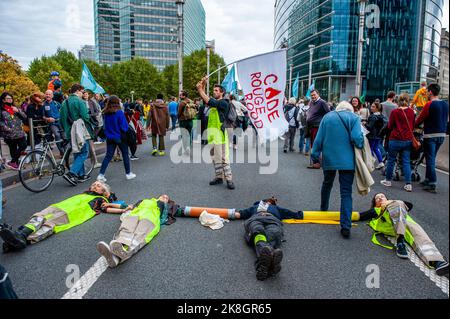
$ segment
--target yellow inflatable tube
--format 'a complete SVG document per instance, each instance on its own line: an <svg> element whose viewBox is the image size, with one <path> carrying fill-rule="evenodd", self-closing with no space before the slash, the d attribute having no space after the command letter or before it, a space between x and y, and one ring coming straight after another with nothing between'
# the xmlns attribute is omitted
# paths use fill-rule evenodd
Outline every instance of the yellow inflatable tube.
<svg viewBox="0 0 450 319"><path fill-rule="evenodd" d="M340 212L324 211L304 211L303 214L303 220L319 220L323 221L327 220L334 221L340 221ZM357 212L353 212L352 215L352 221L359 221L361 215Z"/></svg>

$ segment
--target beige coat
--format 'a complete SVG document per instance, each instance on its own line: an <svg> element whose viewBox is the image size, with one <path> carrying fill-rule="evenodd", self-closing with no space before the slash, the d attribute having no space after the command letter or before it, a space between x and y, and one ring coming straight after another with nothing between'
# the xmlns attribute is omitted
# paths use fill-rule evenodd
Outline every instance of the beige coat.
<svg viewBox="0 0 450 319"><path fill-rule="evenodd" d="M375 169L375 160L372 155L369 143L367 138L364 138L364 149L359 149L355 147L355 153L356 173L355 171L357 188L360 195L364 196L368 195L370 191L370 187L375 183L373 179L371 174Z"/></svg>

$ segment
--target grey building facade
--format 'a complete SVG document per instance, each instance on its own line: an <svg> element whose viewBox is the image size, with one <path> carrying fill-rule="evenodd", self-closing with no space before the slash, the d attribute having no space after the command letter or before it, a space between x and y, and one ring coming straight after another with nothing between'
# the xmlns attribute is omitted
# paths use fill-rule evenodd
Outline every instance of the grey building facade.
<svg viewBox="0 0 450 319"><path fill-rule="evenodd" d="M438 82L441 87L441 96L448 99L449 95L449 87L450 83L449 78L449 71L450 73L449 66L449 32L443 28L441 34L440 57L440 62L439 77Z"/></svg>

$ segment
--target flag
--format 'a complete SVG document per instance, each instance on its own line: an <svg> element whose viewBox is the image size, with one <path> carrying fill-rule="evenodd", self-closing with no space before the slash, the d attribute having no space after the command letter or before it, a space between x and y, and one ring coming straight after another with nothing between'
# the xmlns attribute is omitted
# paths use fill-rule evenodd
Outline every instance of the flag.
<svg viewBox="0 0 450 319"><path fill-rule="evenodd" d="M315 88L315 80L314 80L310 87L309 87L305 97L309 100L311 99L311 93Z"/></svg>
<svg viewBox="0 0 450 319"><path fill-rule="evenodd" d="M105 90L96 82L90 71L85 63L83 63L83 67L80 84L87 90L91 91L94 93L104 94Z"/></svg>
<svg viewBox="0 0 450 319"><path fill-rule="evenodd" d="M361 103L364 104L365 104L365 94L363 94L360 98Z"/></svg>
<svg viewBox="0 0 450 319"><path fill-rule="evenodd" d="M294 97L298 99L299 95L298 96L299 80L299 73L297 73L297 76L292 88L292 97Z"/></svg>
<svg viewBox="0 0 450 319"><path fill-rule="evenodd" d="M233 66L228 73L222 83L222 87L224 87L227 93L237 93L237 87L236 74L235 67L233 64Z"/></svg>
<svg viewBox="0 0 450 319"><path fill-rule="evenodd" d="M286 50L280 50L248 58L237 62L237 72L240 85L243 91L249 116L254 126L257 130L260 141L264 141L268 140L273 141L284 135L288 130L288 123L285 118L283 110L283 103L285 98L286 82L286 69L287 65Z"/></svg>

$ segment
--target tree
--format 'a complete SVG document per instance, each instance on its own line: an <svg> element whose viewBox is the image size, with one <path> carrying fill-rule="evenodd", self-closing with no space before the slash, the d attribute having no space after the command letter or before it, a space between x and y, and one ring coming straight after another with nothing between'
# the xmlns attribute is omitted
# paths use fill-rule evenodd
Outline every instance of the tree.
<svg viewBox="0 0 450 319"><path fill-rule="evenodd" d="M58 71L63 85L63 91L67 91L73 83L79 82L79 78L76 80L71 74L64 70L62 66L52 57L41 56L41 58L35 58L31 63L28 70L28 75L32 80L40 89L44 93L47 89L48 83L50 80L50 73L53 71Z"/></svg>
<svg viewBox="0 0 450 319"><path fill-rule="evenodd" d="M14 96L16 103L21 103L25 97L29 96L33 93L39 91L39 89L21 68L17 61L11 57L3 53L0 53L0 91L7 91Z"/></svg>
<svg viewBox="0 0 450 319"><path fill-rule="evenodd" d="M82 62L71 52L61 48L58 48L56 54L50 57L55 60L62 68L62 70L66 71L71 77L74 81L64 83L66 88L70 88L74 83L79 83L81 79L82 67Z"/></svg>

